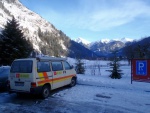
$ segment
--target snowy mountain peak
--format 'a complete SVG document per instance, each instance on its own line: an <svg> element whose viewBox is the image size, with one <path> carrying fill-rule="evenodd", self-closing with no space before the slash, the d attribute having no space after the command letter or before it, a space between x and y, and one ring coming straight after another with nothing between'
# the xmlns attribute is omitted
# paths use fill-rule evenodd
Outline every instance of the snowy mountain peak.
<svg viewBox="0 0 150 113"><path fill-rule="evenodd" d="M129 38L123 38L119 41L125 42L123 43L129 42L133 42L133 39Z"/></svg>
<svg viewBox="0 0 150 113"><path fill-rule="evenodd" d="M110 41L110 39L101 39L100 41L103 43L109 43Z"/></svg>
<svg viewBox="0 0 150 113"><path fill-rule="evenodd" d="M86 45L90 44L90 42L80 37L74 40L75 41L78 43L82 43Z"/></svg>
<svg viewBox="0 0 150 113"><path fill-rule="evenodd" d="M123 38L119 39L121 38L117 38L115 39L102 39L98 42L106 43L106 44L111 42L118 41L125 43L128 42L132 42L134 40L130 38Z"/></svg>
<svg viewBox="0 0 150 113"><path fill-rule="evenodd" d="M20 4L19 0L0 0L0 2L5 3L6 3L6 2L10 4L11 3L13 3Z"/></svg>

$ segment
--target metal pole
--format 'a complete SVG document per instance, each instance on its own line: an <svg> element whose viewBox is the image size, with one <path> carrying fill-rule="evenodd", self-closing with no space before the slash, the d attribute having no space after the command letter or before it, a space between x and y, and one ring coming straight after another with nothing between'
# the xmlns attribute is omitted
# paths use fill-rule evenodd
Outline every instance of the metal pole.
<svg viewBox="0 0 150 113"><path fill-rule="evenodd" d="M131 58L131 83L132 85L132 80L133 78L132 76L133 72L132 74L133 65L132 61L133 61Z"/></svg>

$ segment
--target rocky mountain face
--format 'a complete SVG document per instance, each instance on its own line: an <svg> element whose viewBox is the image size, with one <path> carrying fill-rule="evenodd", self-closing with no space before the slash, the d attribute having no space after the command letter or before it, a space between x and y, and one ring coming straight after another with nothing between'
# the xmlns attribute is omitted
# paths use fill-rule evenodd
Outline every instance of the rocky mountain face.
<svg viewBox="0 0 150 113"><path fill-rule="evenodd" d="M3 30L5 25L6 25L7 21L11 20L13 16L16 20L17 20L23 33L24 33L25 37L31 41L35 50L36 51L41 52L44 54L52 56L73 56L75 57L79 55L80 53L80 56L84 55L84 53L79 51L81 50L85 47L79 45L78 50L79 48L78 52L75 47L74 49L74 45L76 46L78 43L71 41L69 37L66 36L61 30L57 30L51 23L47 21L37 14L31 11L24 6L18 1L20 0L0 0L0 30ZM90 53L85 57L90 57L93 52L88 49L84 49L85 51L85 53Z"/></svg>
<svg viewBox="0 0 150 113"><path fill-rule="evenodd" d="M0 0L0 26L2 29L6 25L7 21L12 19L12 16L14 16L16 20L17 20L20 25L20 29L24 32L25 36L30 39L33 43L33 45L36 50L40 50L39 43L41 43L42 42L44 44L41 39L38 34L39 28L43 33L48 32L54 35L55 36L60 36L60 32L51 24L35 13L31 11L25 7L17 0Z"/></svg>
<svg viewBox="0 0 150 113"><path fill-rule="evenodd" d="M112 41L108 43L105 43L104 41L104 43L100 41L100 42L95 43L90 46L90 49L96 53L97 54L103 56L105 56L112 52L116 50L118 50L124 47L125 45L126 44L120 41Z"/></svg>

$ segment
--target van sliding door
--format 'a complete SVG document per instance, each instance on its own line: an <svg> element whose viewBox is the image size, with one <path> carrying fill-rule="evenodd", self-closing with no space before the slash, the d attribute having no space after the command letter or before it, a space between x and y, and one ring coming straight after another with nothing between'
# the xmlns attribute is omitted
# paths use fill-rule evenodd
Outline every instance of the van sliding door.
<svg viewBox="0 0 150 113"><path fill-rule="evenodd" d="M63 66L61 61L52 61L52 65L53 77L53 89L54 89L64 86L64 77Z"/></svg>

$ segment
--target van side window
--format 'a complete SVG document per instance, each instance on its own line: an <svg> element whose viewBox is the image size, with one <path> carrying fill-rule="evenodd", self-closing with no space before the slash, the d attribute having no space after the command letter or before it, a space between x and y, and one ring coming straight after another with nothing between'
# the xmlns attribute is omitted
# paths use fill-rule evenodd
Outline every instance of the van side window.
<svg viewBox="0 0 150 113"><path fill-rule="evenodd" d="M65 61L64 64L65 70L67 70L71 69L71 67L69 63Z"/></svg>
<svg viewBox="0 0 150 113"><path fill-rule="evenodd" d="M62 62L56 61L54 62L52 62L52 70L55 71L63 70Z"/></svg>
<svg viewBox="0 0 150 113"><path fill-rule="evenodd" d="M40 61L42 62L38 62L37 65L37 71L40 72L47 72L51 71L50 68L50 63L48 62Z"/></svg>

